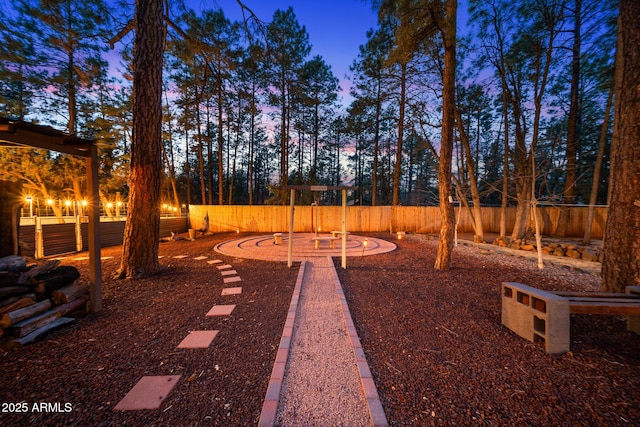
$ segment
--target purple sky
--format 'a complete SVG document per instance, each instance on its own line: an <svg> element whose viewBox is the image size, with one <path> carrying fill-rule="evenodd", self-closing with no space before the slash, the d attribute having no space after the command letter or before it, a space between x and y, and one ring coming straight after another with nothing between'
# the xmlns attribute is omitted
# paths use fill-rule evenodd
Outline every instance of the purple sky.
<svg viewBox="0 0 640 427"><path fill-rule="evenodd" d="M363 0L243 0L244 4L251 9L263 21L270 22L276 9L286 10L289 6L293 7L294 12L300 25L305 26L312 46L311 57L320 54L331 67L334 75L340 79L343 101L347 101L350 83L344 76L349 73L349 67L357 57L359 46L366 42L366 33L368 29L377 27L377 15L372 9L370 3ZM222 9L227 17L233 20L238 20L242 18L240 8L236 0L186 0L187 5L196 11L204 9L215 9L216 5Z"/></svg>

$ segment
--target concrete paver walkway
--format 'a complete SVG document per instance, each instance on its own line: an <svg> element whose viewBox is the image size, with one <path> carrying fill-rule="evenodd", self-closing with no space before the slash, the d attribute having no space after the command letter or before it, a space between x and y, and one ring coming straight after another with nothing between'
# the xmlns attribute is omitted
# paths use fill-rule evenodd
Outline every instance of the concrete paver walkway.
<svg viewBox="0 0 640 427"><path fill-rule="evenodd" d="M294 425L369 426L371 422L354 355L348 337L340 303L335 290L334 279L335 270L331 259L327 257L318 257L308 262L302 289L289 356L281 393L277 421L281 425Z"/></svg>
<svg viewBox="0 0 640 427"><path fill-rule="evenodd" d="M261 414L259 426L283 426L304 425L327 426L384 426L388 425L376 388L349 311L331 256L340 256L341 248L339 244L334 248L321 247L316 250L311 234L295 234L293 244L293 260L302 262L300 276L295 290ZM276 245L272 235L266 235L224 242L215 247L216 252L236 257L278 261L287 261L288 235L284 236L282 245ZM384 240L351 235L347 243L347 257L364 256L388 252L395 249L395 245Z"/></svg>

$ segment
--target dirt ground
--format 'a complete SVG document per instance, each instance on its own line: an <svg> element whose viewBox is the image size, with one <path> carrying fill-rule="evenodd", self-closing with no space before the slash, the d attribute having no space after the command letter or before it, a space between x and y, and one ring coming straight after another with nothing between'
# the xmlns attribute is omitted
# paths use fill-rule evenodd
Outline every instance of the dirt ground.
<svg viewBox="0 0 640 427"><path fill-rule="evenodd" d="M255 425L258 420L297 275L297 268L287 268L286 264L221 257L213 251L214 245L237 235L204 236L193 241L160 243L161 264L167 268L162 274L143 280L111 280L119 264L122 247L102 249L102 257L114 257L103 262L103 311L81 318L71 326L52 333L43 341L5 354L0 351L0 403L28 402L28 413L10 413L9 404L0 415L0 425L110 426L115 425L142 426ZM114 407L142 377L148 375L182 375L181 380L158 410L114 411ZM242 295L222 296L223 277L217 269L203 260L193 260L199 256L208 256L208 260L219 259L233 266L241 278ZM191 330L220 330L208 349L176 349ZM231 316L207 319L206 314L214 304L237 304ZM62 403L63 411L39 413L31 410L33 403ZM88 263L66 259L61 264L75 265L88 276ZM67 403L71 404L71 412L63 412ZM184 259L173 259L178 255L189 255Z"/></svg>
<svg viewBox="0 0 640 427"><path fill-rule="evenodd" d="M73 325L49 334L43 341L0 355L0 425L108 426L113 425L156 426L251 426L257 423L298 270L279 263L224 257L212 251L217 243L236 237L235 233L200 237L194 242L180 241L160 244L164 273L147 279L135 281L109 279L119 266L120 247L103 249L102 255L114 257L103 262L103 312L78 319ZM474 248L459 247L454 254L452 270L445 272L433 270L436 241L410 238L395 242L399 248L387 254L351 259L347 270L337 269L390 425L640 425L640 337L626 331L623 318L608 316L572 316L570 353L560 356L548 356L540 346L526 341L500 325L500 282L517 281L544 289L592 290L598 286L599 277L556 267L538 271L534 263L514 257L484 254ZM114 407L143 375L183 375L180 381L159 409L129 412L114 411ZM230 263L242 279L243 294L222 297L223 279L220 273L197 255ZM215 329L220 331L208 349L175 349L189 330ZM60 403L60 412L7 413L18 403ZM230 317L208 318L204 316L214 304L238 304ZM62 261L75 266L88 276L86 261ZM184 259L173 259L174 255L189 255Z"/></svg>
<svg viewBox="0 0 640 427"><path fill-rule="evenodd" d="M623 317L574 315L571 320L571 352L561 356L547 355L540 345L528 342L501 325L500 282L514 281L549 290L596 290L600 281L598 276L550 266L540 272L531 260L486 253L470 247L459 247L455 249L451 270L444 272L433 269L437 244L435 240L406 239L398 242L398 250L375 257L355 260L348 269L338 271L349 306L390 424L399 426L432 425L521 425L551 426L640 425L640 336L627 331Z"/></svg>

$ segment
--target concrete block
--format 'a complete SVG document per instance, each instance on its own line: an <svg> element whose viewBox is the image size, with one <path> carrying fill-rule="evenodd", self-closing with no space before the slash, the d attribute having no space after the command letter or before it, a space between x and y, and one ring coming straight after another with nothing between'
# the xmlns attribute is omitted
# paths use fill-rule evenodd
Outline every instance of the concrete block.
<svg viewBox="0 0 640 427"><path fill-rule="evenodd" d="M532 342L543 342L545 346L545 351L552 354L561 354L570 350L570 310L568 300L552 293L534 288L523 284L512 282L506 282L501 285L502 297L502 324L520 336Z"/></svg>

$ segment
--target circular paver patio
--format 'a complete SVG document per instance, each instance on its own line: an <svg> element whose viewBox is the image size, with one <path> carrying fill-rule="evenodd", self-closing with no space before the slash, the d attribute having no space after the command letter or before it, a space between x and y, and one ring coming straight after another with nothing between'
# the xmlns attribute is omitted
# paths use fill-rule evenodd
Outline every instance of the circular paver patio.
<svg viewBox="0 0 640 427"><path fill-rule="evenodd" d="M274 234L244 237L223 242L215 246L214 250L221 254L240 258L244 258L273 261L287 261L288 255L289 233L282 233L282 244L275 245ZM341 257L341 239L335 240L335 248L330 248L330 241L321 241L318 249L315 250L314 233L293 233L292 261L300 261L315 257ZM358 235L350 234L346 242L346 257L357 257L374 255L389 252L396 249L396 245L386 240Z"/></svg>

